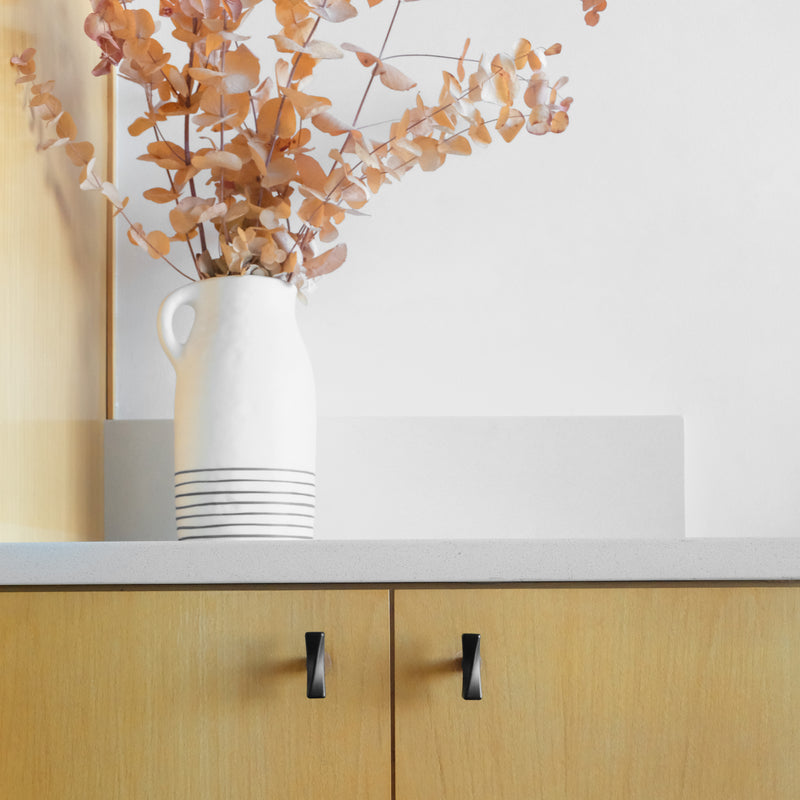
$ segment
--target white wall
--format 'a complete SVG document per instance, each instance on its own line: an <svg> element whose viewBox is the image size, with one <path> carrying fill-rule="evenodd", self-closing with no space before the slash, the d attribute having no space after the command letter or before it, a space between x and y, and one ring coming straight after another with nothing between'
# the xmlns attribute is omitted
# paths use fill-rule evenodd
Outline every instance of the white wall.
<svg viewBox="0 0 800 800"><path fill-rule="evenodd" d="M571 76L566 90L575 97L569 130L561 136L531 137L523 133L511 146L500 141L467 159L452 159L438 173L410 175L371 201L372 218L348 221L343 237L351 252L345 267L320 283L308 306L297 311L315 367L320 415L368 416L683 415L685 419L687 536L790 536L800 534L800 320L796 302L800 289L794 232L799 171L795 44L800 25L800 5L791 1L676 0L669 5L612 0L596 29L584 27L579 0L508 0L495 4L463 0L424 0L402 6L391 51L459 52L467 34L475 47L502 48L522 35L543 46L562 41L565 53L550 61L549 72ZM161 298L180 283L168 269L122 241L118 247L116 418L169 418L174 384L170 366L158 347L154 319ZM135 198L147 185L137 151L122 135L131 117L128 87L121 88L118 185L133 198L131 208L148 229L159 225ZM363 15L372 32L330 28L330 39L368 45L378 40L391 0Z"/></svg>

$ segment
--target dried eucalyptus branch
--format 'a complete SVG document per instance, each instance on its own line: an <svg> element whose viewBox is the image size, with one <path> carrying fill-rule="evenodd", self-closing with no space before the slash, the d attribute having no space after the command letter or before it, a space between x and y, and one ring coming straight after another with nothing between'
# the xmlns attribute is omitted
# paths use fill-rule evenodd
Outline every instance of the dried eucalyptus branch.
<svg viewBox="0 0 800 800"><path fill-rule="evenodd" d="M102 192L128 226L128 239L188 278L169 257L172 242L187 243L198 278L232 274L266 274L297 283L332 272L344 263L347 248L341 243L317 254L317 243L333 243L347 214L359 214L372 195L416 166L427 172L440 168L449 155L470 155L473 146L492 142L492 129L509 142L523 129L535 135L565 131L572 99L558 95L567 78L549 84L542 57L560 53L561 45L536 50L527 39L520 39L510 54L497 54L489 60L468 58L469 38L460 57L437 53L383 55L403 0L397 1L377 55L362 47L316 39L321 23L342 24L358 14L352 0L273 0L280 32L270 36L279 55L272 77L262 77L260 60L247 48L241 27L260 0L160 0L159 16L169 22L173 38L187 49L186 63L175 62L155 37L156 25L148 10L133 8L133 0L94 0L84 30L100 49L100 60L92 74L103 75L115 68L120 76L143 87L146 111L127 127L133 137L152 130L153 140L138 157L165 170L167 187L152 187L143 192L146 200L169 206L170 233L158 230L147 233L126 214L127 199L96 172L93 145L77 139L77 127L53 92L53 82L37 83L33 48L11 59L20 83L27 84L29 105L48 135L41 147L61 147L81 171L80 188ZM368 96L377 81L391 91L408 92L417 84L389 61L410 56L448 59L455 63L455 74L444 70L437 102L428 105L420 95L390 123L389 136L376 142L365 137L370 123L358 125ZM332 100L306 91L319 65L351 53L370 74L351 124L342 123L332 112ZM582 0L587 25L596 25L606 0ZM183 117L178 143L169 139L160 123ZM487 104L500 110L491 120L483 119L482 108ZM313 154L319 150L332 161L326 170ZM320 137L330 137L335 146L318 147ZM212 226L217 238L209 237L205 226ZM202 197L200 184L210 188ZM382 0L367 0L371 8Z"/></svg>

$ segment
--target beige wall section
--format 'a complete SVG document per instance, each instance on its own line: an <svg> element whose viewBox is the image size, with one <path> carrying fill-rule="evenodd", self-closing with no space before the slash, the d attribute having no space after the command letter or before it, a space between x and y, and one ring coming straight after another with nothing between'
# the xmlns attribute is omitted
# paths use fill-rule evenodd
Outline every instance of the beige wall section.
<svg viewBox="0 0 800 800"><path fill-rule="evenodd" d="M78 171L61 152L36 152L36 139L7 58L28 46L36 47L40 78L57 80L55 91L76 121L80 137L95 142L99 165L105 165L109 133L109 81L90 76L96 57L94 44L83 35L83 22L89 5L71 0L0 0L0 125L2 129L2 186L0 190L0 239L4 249L0 265L0 541L103 539L103 421L105 417L106 330L107 212L101 197L78 189Z"/></svg>

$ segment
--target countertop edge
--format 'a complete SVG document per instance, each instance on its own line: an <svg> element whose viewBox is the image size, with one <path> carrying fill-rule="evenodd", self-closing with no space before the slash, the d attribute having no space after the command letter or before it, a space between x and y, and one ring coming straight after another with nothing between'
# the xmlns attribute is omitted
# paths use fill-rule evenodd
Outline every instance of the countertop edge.
<svg viewBox="0 0 800 800"><path fill-rule="evenodd" d="M9 543L0 544L0 586L102 586L151 585L487 583L668 581L800 581L800 538L763 539L759 538L667 540L542 540L518 539L450 540L322 540L306 541Z"/></svg>

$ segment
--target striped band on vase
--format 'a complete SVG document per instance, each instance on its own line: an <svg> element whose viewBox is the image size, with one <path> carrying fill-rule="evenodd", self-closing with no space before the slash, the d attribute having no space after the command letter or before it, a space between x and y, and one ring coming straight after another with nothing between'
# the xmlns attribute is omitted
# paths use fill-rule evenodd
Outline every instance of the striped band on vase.
<svg viewBox="0 0 800 800"><path fill-rule="evenodd" d="M175 503L178 534L180 539L201 538L217 538L223 533L237 537L295 537L311 538L313 534L315 510L315 475L312 471L294 469L237 467L233 468L182 470L175 473Z"/></svg>

